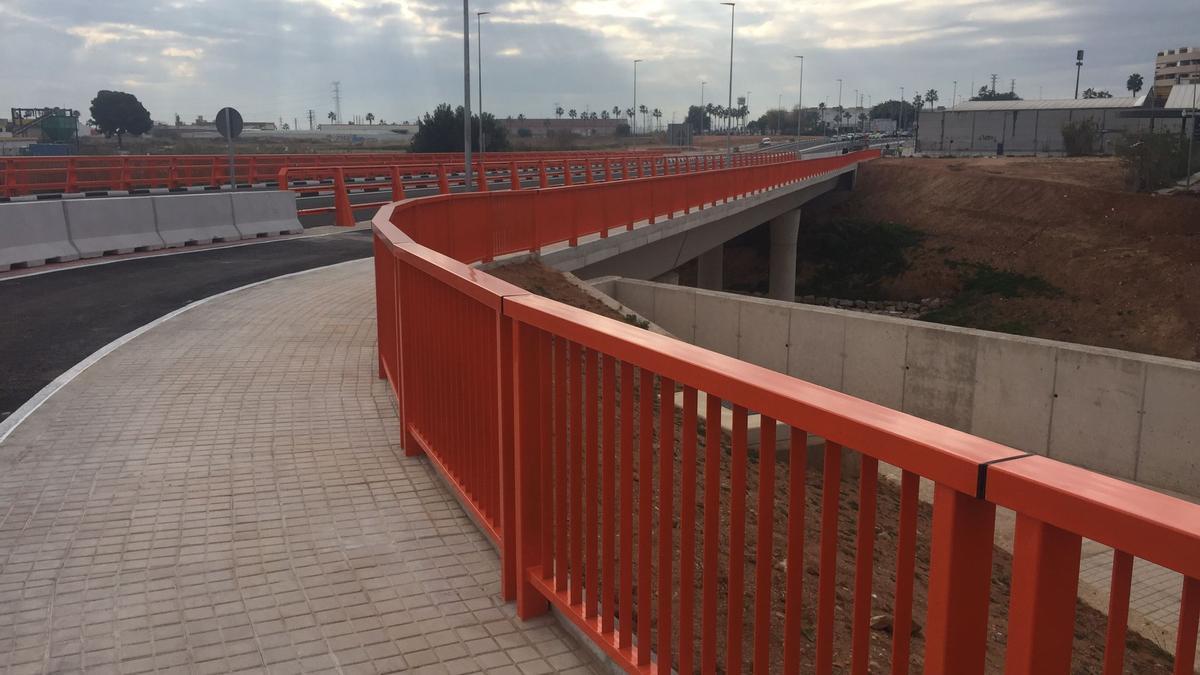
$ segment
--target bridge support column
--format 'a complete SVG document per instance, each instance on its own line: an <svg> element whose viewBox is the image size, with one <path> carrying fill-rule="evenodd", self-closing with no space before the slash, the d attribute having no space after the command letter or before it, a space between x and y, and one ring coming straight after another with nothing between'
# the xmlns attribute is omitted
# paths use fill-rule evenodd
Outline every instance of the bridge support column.
<svg viewBox="0 0 1200 675"><path fill-rule="evenodd" d="M797 246L801 212L800 208L783 214L770 221L769 297L778 300L794 301L797 269Z"/></svg>
<svg viewBox="0 0 1200 675"><path fill-rule="evenodd" d="M723 289L723 252L724 244L721 244L700 255L697 259L698 265L697 286L702 289L719 291Z"/></svg>

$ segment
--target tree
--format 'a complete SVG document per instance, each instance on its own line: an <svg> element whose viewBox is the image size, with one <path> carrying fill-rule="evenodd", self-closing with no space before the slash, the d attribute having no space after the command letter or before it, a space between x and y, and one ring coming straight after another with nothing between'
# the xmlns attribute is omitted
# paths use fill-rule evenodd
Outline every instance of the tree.
<svg viewBox="0 0 1200 675"><path fill-rule="evenodd" d="M638 112L642 115L643 119L643 123L642 128L644 133L647 123L647 117L649 113L649 108L643 104L638 106Z"/></svg>
<svg viewBox="0 0 1200 675"><path fill-rule="evenodd" d="M91 116L91 124L98 128L108 139L115 135L118 140L118 148L122 147L123 135L128 134L139 136L151 130L153 126L149 112L135 96L126 92L101 90L91 102L90 110Z"/></svg>
<svg viewBox="0 0 1200 675"><path fill-rule="evenodd" d="M449 104L443 103L436 107L432 114L427 112L418 122L418 130L412 139L410 148L412 152L463 152L464 148L463 140L464 110L462 105L453 110ZM499 152L511 150L507 129L496 122L495 116L485 112L481 116L473 115L471 119L472 123L471 140L473 151L478 149L479 126L481 117L484 132L487 138L488 150Z"/></svg>
<svg viewBox="0 0 1200 675"><path fill-rule="evenodd" d="M656 119L656 123L659 130L661 130L661 119L663 115L662 111L656 107L652 112L652 116Z"/></svg>
<svg viewBox="0 0 1200 675"><path fill-rule="evenodd" d="M997 92L984 85L979 90L976 96L971 97L970 101L1008 101L1023 100L1014 92Z"/></svg>
<svg viewBox="0 0 1200 675"><path fill-rule="evenodd" d="M932 109L936 103L939 99L939 95L936 89L931 88L925 93L924 100L928 103Z"/></svg>
<svg viewBox="0 0 1200 675"><path fill-rule="evenodd" d="M612 117L615 118L619 118L620 116L621 110L619 106L614 106L612 109Z"/></svg>
<svg viewBox="0 0 1200 675"><path fill-rule="evenodd" d="M600 112L601 119L606 120L610 119L610 114L608 110L604 110Z"/></svg>
<svg viewBox="0 0 1200 675"><path fill-rule="evenodd" d="M700 134L709 129L709 121L706 113L706 109L696 105L691 105L688 109L686 123L692 128L692 132L696 134ZM706 107L711 109L711 104Z"/></svg>
<svg viewBox="0 0 1200 675"><path fill-rule="evenodd" d="M517 120L522 120L522 121L526 119L524 114L523 113L519 113L517 116Z"/></svg>
<svg viewBox="0 0 1200 675"><path fill-rule="evenodd" d="M567 114L569 118L574 119L578 118L578 113L576 109L573 108L569 110Z"/></svg>
<svg viewBox="0 0 1200 675"><path fill-rule="evenodd" d="M373 124L375 119L375 115L372 113L368 112L365 117L365 118L368 122L369 125Z"/></svg>
<svg viewBox="0 0 1200 675"><path fill-rule="evenodd" d="M174 126L178 127L183 126L182 120L179 114L177 112L174 116Z"/></svg>
<svg viewBox="0 0 1200 675"><path fill-rule="evenodd" d="M628 137L631 133L631 129L629 123L622 122L617 124L615 131L615 135L619 137Z"/></svg>
<svg viewBox="0 0 1200 675"><path fill-rule="evenodd" d="M331 123L335 122L337 118L336 114L332 111L328 112L327 117L330 121Z"/></svg>
<svg viewBox="0 0 1200 675"><path fill-rule="evenodd" d="M555 110L555 114L558 119L562 119L561 118L565 111L564 110L561 106L556 106Z"/></svg>
<svg viewBox="0 0 1200 675"><path fill-rule="evenodd" d="M1126 87L1135 97L1141 91L1144 85L1144 81L1142 75L1135 73L1130 75L1127 80Z"/></svg>
<svg viewBox="0 0 1200 675"><path fill-rule="evenodd" d="M285 131L289 131L290 129L290 125L284 122L281 128Z"/></svg>
<svg viewBox="0 0 1200 675"><path fill-rule="evenodd" d="M822 102L818 104L818 113L822 126L825 126L825 119L826 103Z"/></svg>
<svg viewBox="0 0 1200 675"><path fill-rule="evenodd" d="M1112 94L1106 90L1097 90L1092 88L1088 88L1083 93L1082 98L1087 99L1094 99L1113 98Z"/></svg>

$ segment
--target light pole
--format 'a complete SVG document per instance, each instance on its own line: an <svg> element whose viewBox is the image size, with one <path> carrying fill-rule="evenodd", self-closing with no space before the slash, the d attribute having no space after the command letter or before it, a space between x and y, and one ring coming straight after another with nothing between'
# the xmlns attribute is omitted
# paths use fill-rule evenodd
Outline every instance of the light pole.
<svg viewBox="0 0 1200 675"><path fill-rule="evenodd" d="M699 135L703 135L704 133L707 120L707 115L704 100L704 88L706 84L706 80L701 82L700 109L701 117Z"/></svg>
<svg viewBox="0 0 1200 675"><path fill-rule="evenodd" d="M1083 61L1084 51L1081 49L1077 51L1076 67L1077 65L1077 76L1075 86L1075 99L1079 99L1079 88L1081 69Z"/></svg>
<svg viewBox="0 0 1200 675"><path fill-rule="evenodd" d="M798 142L801 132L801 121L803 113L803 83L804 61L804 56L800 55L795 55L794 58L800 59L800 70L799 91L798 102L797 125L797 140Z"/></svg>
<svg viewBox="0 0 1200 675"><path fill-rule="evenodd" d="M467 191L472 191L472 154L471 145L472 139L471 126L471 116L470 68L469 59L470 52L469 35L469 0L463 0L463 9L464 67L464 127L463 131L464 147L464 167L465 187Z"/></svg>
<svg viewBox="0 0 1200 675"><path fill-rule="evenodd" d="M951 108L956 107L957 99L957 80L953 80L953 86L952 103Z"/></svg>
<svg viewBox="0 0 1200 675"><path fill-rule="evenodd" d="M477 60L478 58L477 76L479 81L478 90L479 92L478 101L480 116L479 143L480 147L479 151L481 164L485 153L485 138L483 112L482 97L482 50L481 27L481 17L490 14L490 11L482 11L476 13L477 21Z"/></svg>
<svg viewBox="0 0 1200 675"><path fill-rule="evenodd" d="M1192 133L1189 142L1187 177L1187 186L1190 190L1192 183L1192 163L1194 155L1195 145L1195 141L1197 134L1197 91L1200 90L1200 81L1193 77L1192 91L1193 89L1192 124Z"/></svg>
<svg viewBox="0 0 1200 675"><path fill-rule="evenodd" d="M731 7L730 42L729 83L728 92L728 109L732 114L733 62L734 38L734 31L736 7L736 2L721 2L720 4ZM727 160L730 166L732 166L733 153L732 142L731 128L727 125Z"/></svg>
<svg viewBox="0 0 1200 675"><path fill-rule="evenodd" d="M632 135L636 135L636 123L638 111L637 104L637 64L643 61L643 59L635 59L633 62L633 102L634 128L633 126L634 134Z"/></svg>
<svg viewBox="0 0 1200 675"><path fill-rule="evenodd" d="M905 108L904 110L905 100L905 88L900 86L900 93L901 93L899 106L900 112L898 124L898 130L903 129L903 123Z"/></svg>
<svg viewBox="0 0 1200 675"><path fill-rule="evenodd" d="M838 91L837 120L836 130L839 135L841 133L842 117L842 90L843 82L842 78L838 78L837 81L839 86Z"/></svg>

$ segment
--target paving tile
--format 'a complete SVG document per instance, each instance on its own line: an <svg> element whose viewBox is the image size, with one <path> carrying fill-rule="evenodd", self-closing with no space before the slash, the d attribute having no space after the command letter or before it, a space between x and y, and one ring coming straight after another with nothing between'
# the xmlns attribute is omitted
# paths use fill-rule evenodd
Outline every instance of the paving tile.
<svg viewBox="0 0 1200 675"><path fill-rule="evenodd" d="M543 672L557 662L601 672L593 656L545 618L524 624L498 597L499 559L484 535L471 523L425 459L404 457L397 444L398 421L388 387L376 378L373 272L368 260L270 283L217 299L163 323L106 356L49 399L0 446L0 665L12 672L188 672L192 673Z"/></svg>

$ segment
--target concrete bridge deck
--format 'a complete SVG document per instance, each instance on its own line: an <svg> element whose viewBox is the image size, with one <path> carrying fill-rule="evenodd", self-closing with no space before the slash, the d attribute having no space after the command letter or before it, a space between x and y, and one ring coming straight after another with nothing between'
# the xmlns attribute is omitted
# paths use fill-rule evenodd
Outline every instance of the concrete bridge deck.
<svg viewBox="0 0 1200 675"><path fill-rule="evenodd" d="M0 672L358 673L363 672L499 673L596 672L592 656L550 617L522 623L498 595L498 556L423 459L404 458L397 451L397 420L386 385L376 378L373 278L369 259L274 281L214 299L149 329L88 368L35 411L0 446Z"/></svg>

